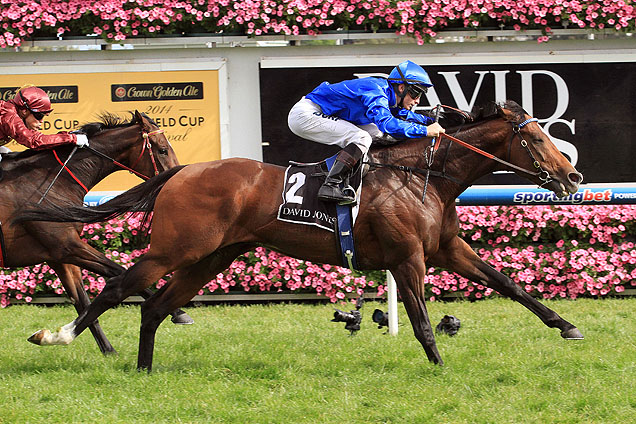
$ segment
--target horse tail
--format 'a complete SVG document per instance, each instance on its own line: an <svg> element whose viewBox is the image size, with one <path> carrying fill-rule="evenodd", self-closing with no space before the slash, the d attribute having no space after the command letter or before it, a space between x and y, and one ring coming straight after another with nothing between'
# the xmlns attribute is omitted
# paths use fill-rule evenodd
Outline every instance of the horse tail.
<svg viewBox="0 0 636 424"><path fill-rule="evenodd" d="M169 179L186 166L182 165L167 170L100 205L92 207L82 207L74 205L61 206L52 204L23 210L14 216L11 223L18 223L28 221L71 222L93 223L106 221L128 213L143 212L140 229L144 227L150 220L157 196Z"/></svg>

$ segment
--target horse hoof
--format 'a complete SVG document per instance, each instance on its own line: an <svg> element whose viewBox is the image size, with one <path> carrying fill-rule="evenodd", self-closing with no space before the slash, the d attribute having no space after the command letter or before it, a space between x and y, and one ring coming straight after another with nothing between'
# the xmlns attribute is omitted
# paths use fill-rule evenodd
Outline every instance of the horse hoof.
<svg viewBox="0 0 636 424"><path fill-rule="evenodd" d="M187 313L183 312L181 314L177 314L173 315L171 319L172 323L179 325L189 325L194 324L194 321Z"/></svg>
<svg viewBox="0 0 636 424"><path fill-rule="evenodd" d="M570 340L580 340L584 339L584 337L580 331L575 327L571 328L571 329L564 331L561 332L561 336L565 339Z"/></svg>
<svg viewBox="0 0 636 424"><path fill-rule="evenodd" d="M28 341L34 344L38 345L42 345L42 341L46 336L46 338L50 338L51 334L49 330L45 329L42 329L32 334L27 340Z"/></svg>

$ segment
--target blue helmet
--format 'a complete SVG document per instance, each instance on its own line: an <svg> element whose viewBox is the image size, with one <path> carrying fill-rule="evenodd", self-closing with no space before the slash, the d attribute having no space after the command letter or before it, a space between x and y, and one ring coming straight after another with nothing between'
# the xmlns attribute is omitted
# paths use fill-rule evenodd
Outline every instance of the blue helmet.
<svg viewBox="0 0 636 424"><path fill-rule="evenodd" d="M399 84L414 85L419 88L422 92L426 92L427 88L433 86L433 85L426 71L418 65L408 60L401 63L394 68L389 75L388 80L390 82Z"/></svg>

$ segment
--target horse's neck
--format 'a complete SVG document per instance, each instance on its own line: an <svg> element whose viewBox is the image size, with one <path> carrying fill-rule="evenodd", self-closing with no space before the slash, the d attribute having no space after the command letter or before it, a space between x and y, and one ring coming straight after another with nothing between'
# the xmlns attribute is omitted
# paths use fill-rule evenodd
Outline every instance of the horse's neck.
<svg viewBox="0 0 636 424"><path fill-rule="evenodd" d="M458 192L453 195L458 196L461 192L480 178L502 168L497 162L464 146L445 138L436 155L434 166L442 167L447 175L463 182L464 187L458 187ZM460 132L454 137L499 158L507 159L507 148L509 139L511 135L511 125L500 118L482 123ZM446 149L451 149L446 157Z"/></svg>
<svg viewBox="0 0 636 424"><path fill-rule="evenodd" d="M122 161L121 155L131 147L124 144L123 136L119 138L111 134L99 134L91 139L90 145L91 150L85 149L78 149L67 165L68 169L59 176L69 181L71 187L79 187L83 192L84 188L90 190L101 181L114 172L123 169L116 165L112 160L102 157L93 151L99 152L115 160ZM52 166L56 169L61 168L61 163L65 161L68 157L68 153L58 153L59 161L56 159ZM47 166L43 163L35 167L44 167Z"/></svg>
<svg viewBox="0 0 636 424"><path fill-rule="evenodd" d="M454 199L476 180L498 169L498 163L463 146L453 143L447 138L443 138L441 144L434 155L434 160L430 169L438 173L444 173L449 178L431 178L429 184L439 187L440 196ZM425 172L428 167L430 138L406 141L394 146L377 149L371 152L372 161L393 165L409 167L420 170L419 175L425 178ZM455 137L469 144L496 156L505 159L507 154L506 150L511 128L509 123L497 119L480 124L459 132ZM395 170L398 174L405 171Z"/></svg>
<svg viewBox="0 0 636 424"><path fill-rule="evenodd" d="M103 157L88 150L88 154L77 167L83 175L85 185L90 189L112 173L123 169L116 165L113 161ZM121 153L127 149L120 147L113 143L114 139L110 138L108 139L99 137L90 146L95 150L107 156L112 159L122 162Z"/></svg>

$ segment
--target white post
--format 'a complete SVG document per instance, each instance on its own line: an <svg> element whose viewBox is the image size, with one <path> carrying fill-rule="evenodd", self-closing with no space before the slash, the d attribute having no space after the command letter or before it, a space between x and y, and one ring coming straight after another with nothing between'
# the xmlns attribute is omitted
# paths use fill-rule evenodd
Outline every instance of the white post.
<svg viewBox="0 0 636 424"><path fill-rule="evenodd" d="M387 282L387 292L388 314L388 331L390 335L397 335L398 331L398 324L397 301L397 291L396 284L395 280L390 271L386 270Z"/></svg>

